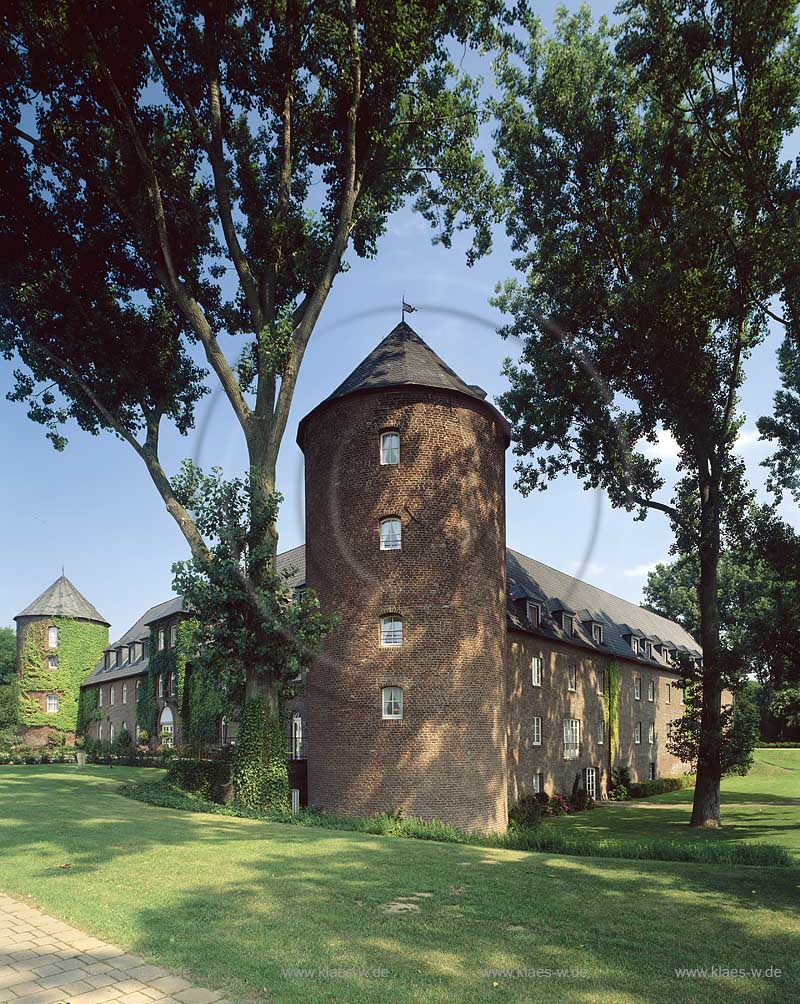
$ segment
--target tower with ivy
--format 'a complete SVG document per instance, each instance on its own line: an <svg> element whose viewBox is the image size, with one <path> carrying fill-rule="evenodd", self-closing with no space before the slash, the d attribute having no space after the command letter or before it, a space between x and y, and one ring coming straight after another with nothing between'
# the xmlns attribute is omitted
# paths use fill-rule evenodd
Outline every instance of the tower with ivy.
<svg viewBox="0 0 800 1004"><path fill-rule="evenodd" d="M109 623L63 574L15 618L17 626L17 665L19 700L19 735L27 746L44 746L52 738L62 738L68 744L73 744L77 725L81 683L96 666L109 642Z"/></svg>

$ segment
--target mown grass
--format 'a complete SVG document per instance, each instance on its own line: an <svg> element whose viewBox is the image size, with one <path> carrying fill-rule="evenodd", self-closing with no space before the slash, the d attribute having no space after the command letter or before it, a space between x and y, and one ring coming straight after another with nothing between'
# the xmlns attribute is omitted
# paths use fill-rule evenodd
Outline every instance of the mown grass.
<svg viewBox="0 0 800 1004"><path fill-rule="evenodd" d="M159 808L119 796L119 781L152 778L152 773L120 768L0 767L0 889L34 902L86 930L222 990L231 1000L292 1004L480 1004L491 1001L572 1004L748 1004L764 1001L786 1004L800 1000L800 920L796 911L800 870L737 868L681 863L583 858L387 837ZM779 979L678 977L676 968L717 965L781 969Z"/></svg>
<svg viewBox="0 0 800 1004"><path fill-rule="evenodd" d="M367 817L342 816L331 813L304 811L295 816L254 811L219 805L183 791L163 779L156 782L127 784L120 789L126 796L157 806L229 816L264 820L305 827L332 829L431 841L592 857L611 857L636 860L680 861L770 867L790 867L794 861L784 847L738 841L716 842L684 833L680 837L666 838L656 831L632 840L597 837L591 830L585 834L570 834L550 819L537 829L511 829L505 834L484 834L464 833L445 823L383 814ZM591 813L579 817L590 820Z"/></svg>

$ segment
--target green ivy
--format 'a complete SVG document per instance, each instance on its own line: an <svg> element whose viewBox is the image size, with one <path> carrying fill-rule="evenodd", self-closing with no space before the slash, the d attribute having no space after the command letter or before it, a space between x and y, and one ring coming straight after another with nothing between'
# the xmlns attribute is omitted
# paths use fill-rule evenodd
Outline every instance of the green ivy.
<svg viewBox="0 0 800 1004"><path fill-rule="evenodd" d="M195 667L189 678L187 687L188 693L187 705L189 710L188 719L184 723L184 734L190 742L202 746L214 743L218 739L219 719L226 714L231 714L228 702L217 681L205 669Z"/></svg>
<svg viewBox="0 0 800 1004"><path fill-rule="evenodd" d="M158 633L156 626L151 631L147 680L140 688L140 696L137 711L137 720L139 727L154 736L156 728L156 679L161 674L166 681L166 675L171 672L174 676L176 685L176 699L184 727L190 718L189 689L186 685L187 675L187 666L194 650L197 622L192 619L185 619L178 624L176 644L159 651L157 647Z"/></svg>
<svg viewBox="0 0 800 1004"><path fill-rule="evenodd" d="M20 655L19 682L19 723L29 727L43 725L65 732L75 733L78 727L81 684L96 666L108 644L108 628L104 625L59 617L50 620L30 623L24 630L24 638ZM59 712L52 714L42 709L32 693L59 693ZM50 625L58 627L58 647L52 650L47 644L47 632ZM52 654L58 657L58 667L54 670L48 669L47 660Z"/></svg>
<svg viewBox="0 0 800 1004"><path fill-rule="evenodd" d="M241 721L232 763L232 776L235 803L242 808L253 809L268 808L273 811L285 811L289 809L288 756L283 721L280 715L273 712L265 698L247 700L243 707Z"/></svg>
<svg viewBox="0 0 800 1004"><path fill-rule="evenodd" d="M620 728L619 724L620 706L620 672L618 663L614 660L609 662L607 675L608 685L608 723L610 758L610 767L616 762L619 750L619 736Z"/></svg>
<svg viewBox="0 0 800 1004"><path fill-rule="evenodd" d="M81 689L79 697L76 734L80 736L86 736L88 725L93 721L102 720L103 714L98 706L99 688L94 688Z"/></svg>

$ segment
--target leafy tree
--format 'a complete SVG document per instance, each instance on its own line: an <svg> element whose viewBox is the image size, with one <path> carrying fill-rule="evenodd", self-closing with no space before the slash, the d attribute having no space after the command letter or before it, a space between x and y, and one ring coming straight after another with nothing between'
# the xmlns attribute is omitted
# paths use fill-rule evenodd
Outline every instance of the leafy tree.
<svg viewBox="0 0 800 1004"><path fill-rule="evenodd" d="M468 220L453 206L489 181L472 143L479 126L477 84L463 75L450 57L450 47L483 43L499 0L396 0L269 4L246 2L11 0L2 12L0 96L0 224L3 234L0 351L20 361L12 398L24 403L58 449L63 448L66 420L93 434L110 429L136 452L210 582L214 552L159 459L163 423L185 434L192 428L197 404L212 384L221 388L241 429L248 453L250 511L239 514L248 537L247 587L260 597L276 577L276 463L305 350L347 251L372 257L389 215L409 198L447 244L458 227L474 226L476 253L488 244L489 221L479 214ZM279 715L279 684L272 663L245 662L245 700Z"/></svg>
<svg viewBox="0 0 800 1004"><path fill-rule="evenodd" d="M710 141L704 118L710 115L732 149L746 139L766 177L780 172L780 143L796 121L797 53L793 4L748 3L719 2L704 5L665 1L622 4L622 28L612 31L603 19L595 30L588 10L558 14L554 38L545 39L540 23L524 12L521 32L507 34L497 67L501 96L494 104L499 123L495 144L506 191L505 214L522 279L507 280L495 302L513 318L501 333L522 339L521 359L505 367L511 386L501 402L514 423L519 488L526 494L569 471L641 520L653 509L666 514L674 531L676 554L697 556L700 638L704 653L701 675L697 778L691 825L720 825L719 782L724 768L722 690L739 673L721 636L718 580L720 555L725 539L740 539L751 496L733 446L741 423L736 404L746 358L764 336L767 300L781 288L780 266L772 251L773 232L719 143ZM681 478L670 501L663 500L659 463L645 448L661 434L669 434L677 445Z"/></svg>
<svg viewBox="0 0 800 1004"><path fill-rule="evenodd" d="M13 681L17 675L16 664L16 633L13 627L0 627L0 685L4 685Z"/></svg>
<svg viewBox="0 0 800 1004"><path fill-rule="evenodd" d="M768 487L778 498L782 498L785 491L789 491L796 501L800 502L800 334L796 343L788 335L779 349L778 360L782 387L774 395L774 415L760 418L757 423L762 438L774 442L777 447L776 452L763 463L769 468Z"/></svg>

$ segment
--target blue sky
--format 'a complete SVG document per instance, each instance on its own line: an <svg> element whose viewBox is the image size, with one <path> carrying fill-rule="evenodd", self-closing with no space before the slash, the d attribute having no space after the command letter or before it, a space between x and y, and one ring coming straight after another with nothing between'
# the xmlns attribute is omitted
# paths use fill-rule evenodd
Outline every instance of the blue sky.
<svg viewBox="0 0 800 1004"><path fill-rule="evenodd" d="M0 468L6 473L0 500L0 624L6 624L61 573L61 569L112 624L112 635L120 635L148 607L171 595L171 563L187 556L185 543L132 449L106 432L96 438L70 427L67 451L57 454L20 406L4 400L12 381L13 364L0 360ZM470 269L464 261L465 241L449 251L431 244L428 226L406 209L392 218L375 260L363 261L351 256L351 270L337 278L304 362L279 463L278 481L285 498L281 519L281 550L303 543L303 457L294 442L298 420L336 387L399 320L402 292L419 310L409 320L418 332L467 383L479 383L493 397L503 391L502 360L516 348L495 335L501 316L487 303L496 282L510 274L510 251L504 235L498 234L493 253ZM625 513L612 510L602 495L585 491L569 477L526 499L513 490L513 454L509 451L507 465L507 545L637 602L649 568L668 557L671 535L665 518L655 512L640 524ZM245 459L241 436L225 401L215 394L202 403L195 432L185 439L170 431L163 439L163 461L170 472L188 455L204 466L221 465L229 475L240 472ZM741 406L747 417L739 445L755 485L763 485L764 473L759 464L769 448L756 440L754 420L768 412L778 383L774 359L781 333L775 330L749 361ZM674 481L674 454L668 441L660 443L664 474ZM800 509L787 503L783 515L800 528ZM538 9L547 20L556 5L546 4Z"/></svg>

